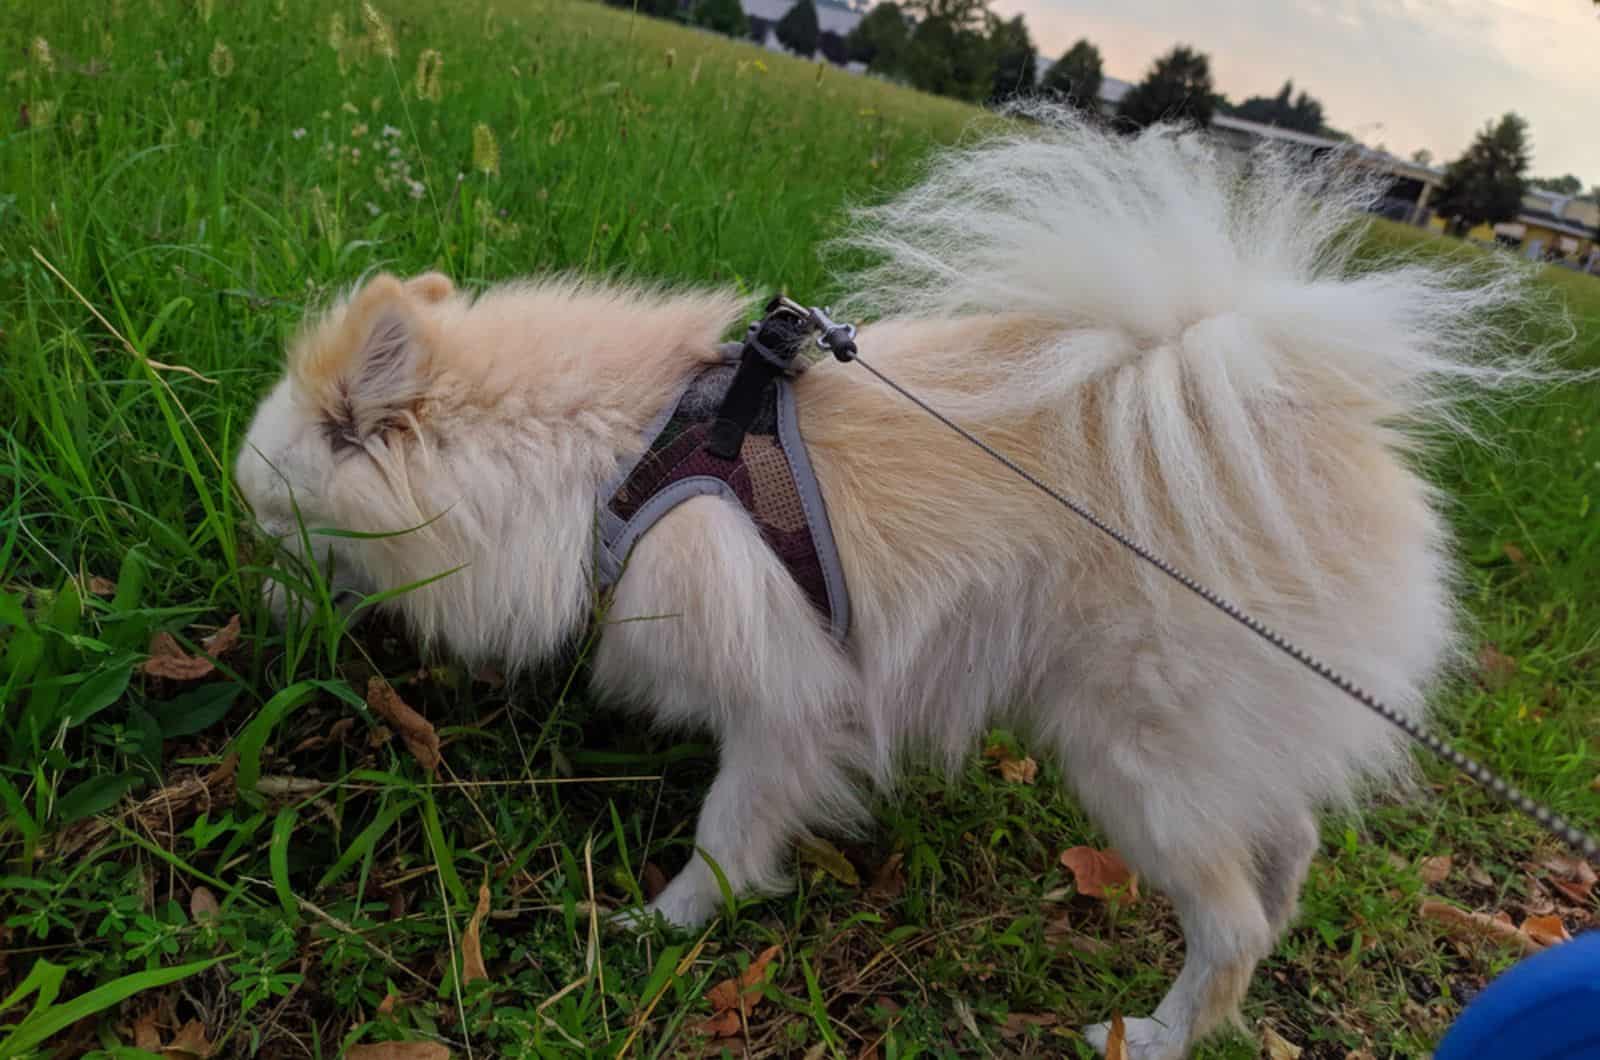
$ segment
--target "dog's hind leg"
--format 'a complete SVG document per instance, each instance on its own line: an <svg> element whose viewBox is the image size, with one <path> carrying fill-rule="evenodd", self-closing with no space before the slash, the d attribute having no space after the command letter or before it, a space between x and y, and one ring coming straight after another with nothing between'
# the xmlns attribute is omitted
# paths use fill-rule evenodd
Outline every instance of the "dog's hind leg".
<svg viewBox="0 0 1600 1060"><path fill-rule="evenodd" d="M1270 951L1274 935L1257 893L1248 859L1222 856L1203 863L1155 865L1134 857L1135 867L1159 885L1175 904L1184 933L1186 946L1185 963L1176 981L1150 1017L1125 1020L1127 1055L1131 1060L1183 1060L1194 1041L1233 1016L1246 991L1256 963ZM1110 1025L1100 1024L1085 1029L1085 1036L1098 1051L1105 1052Z"/></svg>
<svg viewBox="0 0 1600 1060"><path fill-rule="evenodd" d="M1297 908L1298 896L1319 842L1319 832L1315 816L1307 812L1289 816L1276 826L1263 832L1254 848L1254 863L1257 887L1263 907L1274 934L1280 934L1294 917Z"/></svg>

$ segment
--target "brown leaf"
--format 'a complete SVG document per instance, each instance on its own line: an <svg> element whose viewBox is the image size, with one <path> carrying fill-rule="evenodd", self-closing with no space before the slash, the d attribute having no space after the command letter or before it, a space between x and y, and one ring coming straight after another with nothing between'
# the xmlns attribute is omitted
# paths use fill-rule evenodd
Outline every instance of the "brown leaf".
<svg viewBox="0 0 1600 1060"><path fill-rule="evenodd" d="M190 904L191 919L198 923L208 922L215 924L220 918L220 905L214 894L207 887L200 886L195 888L191 895Z"/></svg>
<svg viewBox="0 0 1600 1060"><path fill-rule="evenodd" d="M1420 876L1424 883L1431 886L1438 884L1448 877L1452 867L1452 855L1440 855L1423 859L1419 867Z"/></svg>
<svg viewBox="0 0 1600 1060"><path fill-rule="evenodd" d="M741 989L744 1009L753 1009L762 998L760 987L764 979L766 968L781 951L781 945L773 945L758 955L738 977L726 979L712 987L705 995L715 1012L740 1009L741 1003Z"/></svg>
<svg viewBox="0 0 1600 1060"><path fill-rule="evenodd" d="M1081 933L1071 927L1069 916L1064 914L1046 923L1044 931L1046 942L1053 946L1065 946L1080 953L1095 955L1107 952L1110 948L1109 944Z"/></svg>
<svg viewBox="0 0 1600 1060"><path fill-rule="evenodd" d="M904 857L902 853L897 852L890 855L874 873L868 889L868 894L878 898L892 900L901 896L906 888L903 864Z"/></svg>
<svg viewBox="0 0 1600 1060"><path fill-rule="evenodd" d="M481 926L490 909L490 891L486 883L480 885L476 909L463 933L462 944L462 982L465 984L489 978L482 955L480 938Z"/></svg>
<svg viewBox="0 0 1600 1060"><path fill-rule="evenodd" d="M393 725L418 763L431 773L436 771L440 763L439 740L432 724L404 702L387 682L381 677L375 675L369 679L366 702L373 711Z"/></svg>
<svg viewBox="0 0 1600 1060"><path fill-rule="evenodd" d="M376 1009L376 1015L382 1018L388 1018L392 1016L395 1007L398 999L393 993L387 993Z"/></svg>
<svg viewBox="0 0 1600 1060"><path fill-rule="evenodd" d="M1003 779L1009 783L1025 784L1030 785L1035 782L1038 771L1038 765L1030 756L1019 759L1007 757L1001 760L999 766L999 770Z"/></svg>
<svg viewBox="0 0 1600 1060"><path fill-rule="evenodd" d="M1303 1051L1301 1047L1295 1045L1282 1037L1272 1027L1265 1027L1263 1034L1263 1043L1266 1048L1269 1060L1298 1060Z"/></svg>
<svg viewBox="0 0 1600 1060"><path fill-rule="evenodd" d="M1484 687L1491 691L1497 691L1505 687L1517 670L1517 662L1515 658L1500 651L1494 644L1486 642L1480 647L1478 658L1479 678Z"/></svg>
<svg viewBox="0 0 1600 1060"><path fill-rule="evenodd" d="M1465 911L1447 903L1435 900L1425 900L1420 907L1422 918L1438 923L1449 934L1468 939L1488 939L1519 947L1526 955L1544 948L1529 936L1517 929L1508 916L1502 913L1494 916L1478 912Z"/></svg>
<svg viewBox="0 0 1600 1060"><path fill-rule="evenodd" d="M1096 898L1125 897L1135 901L1138 897L1137 876L1130 870L1114 850L1101 851L1085 846L1076 846L1060 854L1060 861L1072 874L1079 893Z"/></svg>
<svg viewBox="0 0 1600 1060"><path fill-rule="evenodd" d="M200 1020L190 1020L181 1027L173 1039L160 1053L164 1060L205 1060L212 1055L213 1046L207 1037L204 1025Z"/></svg>
<svg viewBox="0 0 1600 1060"><path fill-rule="evenodd" d="M1009 1013L1001 1024L1000 1033L1005 1039L1015 1039L1025 1036L1030 1026L1044 1028L1056 1025L1059 1021L1059 1017L1051 1013L1038 1014L1030 1013Z"/></svg>
<svg viewBox="0 0 1600 1060"><path fill-rule="evenodd" d="M448 1048L442 1044L434 1042L381 1042L353 1046L344 1053L345 1060L449 1060L451 1054Z"/></svg>
<svg viewBox="0 0 1600 1060"><path fill-rule="evenodd" d="M1551 916L1528 917L1520 927L1521 933L1543 948L1572 939L1559 916Z"/></svg>
<svg viewBox="0 0 1600 1060"><path fill-rule="evenodd" d="M157 1027L158 1009L152 1008L142 1014L135 1022L132 1029L135 1048L149 1052L157 1052L160 1048L160 1034Z"/></svg>
<svg viewBox="0 0 1600 1060"><path fill-rule="evenodd" d="M1110 1030L1107 1039L1104 1060L1128 1060L1128 1054L1126 1044L1126 1031L1123 1018L1120 1013L1113 1013Z"/></svg>
<svg viewBox="0 0 1600 1060"><path fill-rule="evenodd" d="M1557 855L1545 859L1539 864L1553 875L1546 881L1574 903L1584 905L1590 901L1597 881L1597 875L1593 867L1585 860L1580 858Z"/></svg>
<svg viewBox="0 0 1600 1060"><path fill-rule="evenodd" d="M703 1022L700 1026L702 1033L714 1038L725 1038L738 1036L742 1026L739 1012L735 1010L730 1010L719 1013Z"/></svg>
<svg viewBox="0 0 1600 1060"><path fill-rule="evenodd" d="M647 861L644 865L641 874L641 887L647 900L654 900L666 887L669 881L664 871L655 863Z"/></svg>
<svg viewBox="0 0 1600 1060"><path fill-rule="evenodd" d="M207 659L193 656L184 651L170 633L160 632L152 637L149 649L149 657L142 665L142 671L150 675L180 681L193 681L204 677L214 670L213 664Z"/></svg>
<svg viewBox="0 0 1600 1060"><path fill-rule="evenodd" d="M1527 558L1522 549L1516 543L1508 542L1503 545L1503 554L1518 568L1524 570L1527 566Z"/></svg>
<svg viewBox="0 0 1600 1060"><path fill-rule="evenodd" d="M214 657L220 657L238 645L241 632L240 615L234 614L226 625L211 636L204 639L202 646L206 653Z"/></svg>
<svg viewBox="0 0 1600 1060"><path fill-rule="evenodd" d="M91 593L97 596L104 597L114 596L117 588L116 583L106 578L99 576L91 576L88 580L88 588Z"/></svg>

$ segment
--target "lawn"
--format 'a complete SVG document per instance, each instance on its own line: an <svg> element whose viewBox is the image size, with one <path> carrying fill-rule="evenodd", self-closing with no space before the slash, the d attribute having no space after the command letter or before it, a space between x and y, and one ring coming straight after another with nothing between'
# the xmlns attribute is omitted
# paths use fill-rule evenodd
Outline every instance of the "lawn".
<svg viewBox="0 0 1600 1060"><path fill-rule="evenodd" d="M975 110L576 0L444 4L382 0L375 21L352 3L109 0L98 5L8 4L0 23L0 514L0 1055L337 1056L346 1046L398 1039L445 1043L455 1055L1088 1056L1078 1024L1153 1008L1182 956L1174 918L1158 895L1110 904L1078 893L1058 855L1102 842L1043 761L1033 784L976 751L960 784L914 769L865 844L803 851L794 895L732 907L701 935L631 939L598 929L598 914L655 887L688 857L694 810L716 764L712 748L643 734L582 695L585 648L521 687L425 658L379 618L350 635L327 613L290 638L269 625L257 589L271 557L252 536L225 469L301 313L371 269L443 269L464 286L550 268L737 284L756 295L780 286L818 302L831 293L817 250L844 207L905 183L926 151L984 120ZM1448 937L1419 910L1428 898L1514 919L1554 915L1573 934L1596 922L1597 901L1562 876L1554 843L1435 762L1415 797L1327 823L1297 925L1255 978L1242 1033L1207 1044L1202 1057L1254 1057L1269 1030L1311 1057L1421 1056L1471 994L1520 953L1504 943ZM1484 424L1494 446L1438 452L1428 470L1450 494L1481 664L1442 695L1439 725L1463 747L1579 822L1600 817L1600 386L1586 384L1502 411ZM1577 332L1564 357L1600 365L1600 279L1551 270L1542 289L1568 306ZM443 753L436 775L364 701L376 675L432 722ZM745 1020L714 1013L715 987L776 947ZM1371 253L1434 253L1455 245L1390 225L1373 230Z"/></svg>

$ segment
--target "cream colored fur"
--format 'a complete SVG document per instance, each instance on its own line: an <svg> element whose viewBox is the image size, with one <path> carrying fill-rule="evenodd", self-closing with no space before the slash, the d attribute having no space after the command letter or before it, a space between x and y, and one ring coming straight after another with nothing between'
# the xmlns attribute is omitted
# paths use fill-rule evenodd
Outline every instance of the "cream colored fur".
<svg viewBox="0 0 1600 1060"><path fill-rule="evenodd" d="M799 379L800 418L842 555L855 615L849 644L838 647L744 513L719 498L697 498L672 511L638 546L609 610L605 627L593 668L599 692L670 725L711 729L723 756L695 835L739 893L779 890L796 835L861 825L863 785L891 783L896 760L918 750L955 765L997 721L1023 727L1059 756L1077 796L1136 870L1175 901L1189 945L1185 969L1151 1018L1129 1023L1130 1057L1175 1059L1231 1013L1288 919L1317 840L1315 812L1403 765L1401 741L1380 721L1168 583L856 368L824 362ZM858 217L854 238L877 262L851 281L861 307L887 318L862 329L858 345L871 362L1041 475L1414 717L1452 647L1446 532L1426 485L1406 466L1407 424L1451 425L1456 383L1515 383L1524 370L1486 360L1487 312L1516 298L1514 278L1413 264L1363 271L1350 266L1347 226L1362 189L1263 155L1245 180L1195 138L1163 129L1119 140L1048 113L1033 130L942 156L918 188ZM433 273L407 282L380 276L312 322L293 348L288 376L264 403L239 459L238 478L265 529L295 549L290 488L305 522L372 532L429 526L385 541L330 539L337 585L370 592L465 568L393 602L419 638L473 659L532 667L591 620L594 515L605 478L643 443L639 433L745 309L733 295L554 282L506 284L472 298ZM713 873L696 858L653 904L673 924L701 923L720 901Z"/></svg>

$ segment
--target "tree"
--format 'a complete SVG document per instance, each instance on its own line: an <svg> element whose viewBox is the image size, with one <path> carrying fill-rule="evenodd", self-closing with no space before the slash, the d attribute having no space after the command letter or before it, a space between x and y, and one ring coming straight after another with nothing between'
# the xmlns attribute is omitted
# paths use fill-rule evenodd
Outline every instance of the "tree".
<svg viewBox="0 0 1600 1060"><path fill-rule="evenodd" d="M1463 234L1475 225L1509 220L1517 215L1525 189L1524 174L1529 164L1526 122L1515 113L1508 113L1496 122L1488 123L1464 154L1449 166L1437 200L1437 212L1452 219L1450 227L1453 234Z"/></svg>
<svg viewBox="0 0 1600 1060"><path fill-rule="evenodd" d="M1118 116L1137 126L1146 126L1161 121L1186 121L1202 126L1209 125L1218 101L1213 85L1207 56L1181 44L1156 60L1145 79L1128 91L1119 105Z"/></svg>
<svg viewBox="0 0 1600 1060"><path fill-rule="evenodd" d="M1085 39L1080 39L1055 63L1045 73L1040 87L1043 93L1082 109L1092 112L1097 111L1099 94L1103 81L1102 58L1097 48Z"/></svg>
<svg viewBox="0 0 1600 1060"><path fill-rule="evenodd" d="M1579 194L1583 189L1583 183L1578 177L1572 174L1567 174L1556 178L1532 178L1527 182L1532 186L1559 194L1571 196Z"/></svg>
<svg viewBox="0 0 1600 1060"><path fill-rule="evenodd" d="M917 88L928 92L976 102L982 100L992 88L994 66L987 39L983 34L962 24L952 17L930 16L919 21L911 37L906 73Z"/></svg>
<svg viewBox="0 0 1600 1060"><path fill-rule="evenodd" d="M1037 81L1036 53L1022 15L1018 15L1008 21L991 15L988 40L993 66L992 90L989 97L992 102L1003 102L1019 96L1033 95Z"/></svg>
<svg viewBox="0 0 1600 1060"><path fill-rule="evenodd" d="M1322 130L1324 114L1322 105L1303 91L1295 98L1292 81L1286 81L1275 97L1254 96L1247 99L1232 110L1233 115L1243 119L1317 135Z"/></svg>
<svg viewBox="0 0 1600 1060"><path fill-rule="evenodd" d="M893 2L882 2L873 7L851 32L846 41L849 58L866 64L872 70L886 74L903 74L910 42L910 29L905 15L899 5Z"/></svg>
<svg viewBox="0 0 1600 1060"><path fill-rule="evenodd" d="M813 0L798 0L776 25L776 33L779 40L787 49L798 55L809 57L816 53L820 33L818 17Z"/></svg>
<svg viewBox="0 0 1600 1060"><path fill-rule="evenodd" d="M748 21L739 0L699 0L694 10L694 20L696 24L726 35L737 38L746 36L749 31Z"/></svg>

